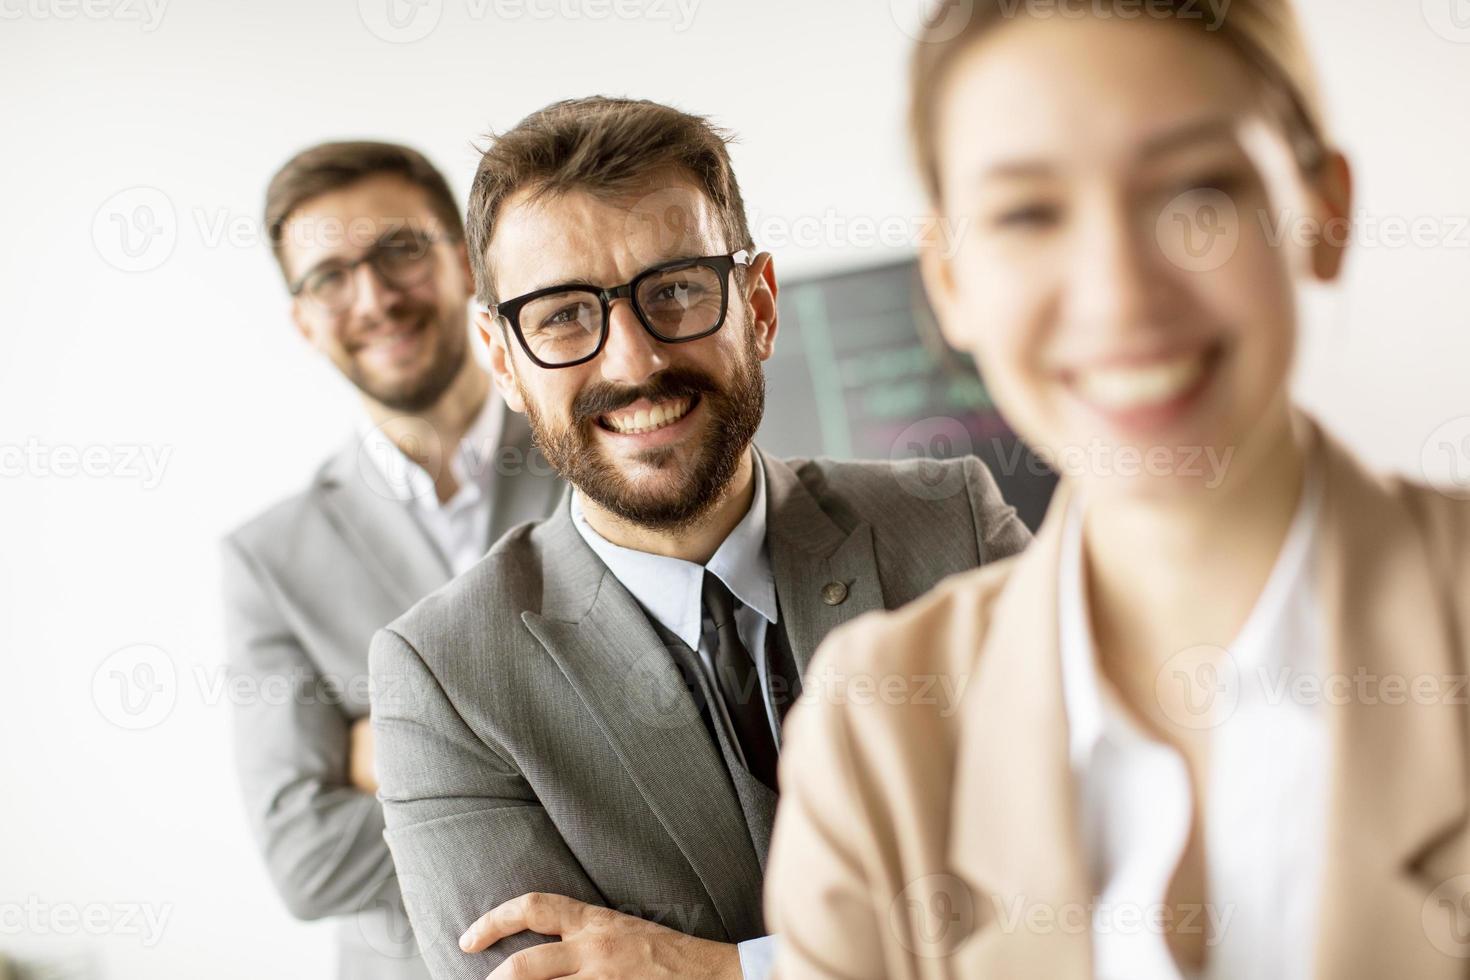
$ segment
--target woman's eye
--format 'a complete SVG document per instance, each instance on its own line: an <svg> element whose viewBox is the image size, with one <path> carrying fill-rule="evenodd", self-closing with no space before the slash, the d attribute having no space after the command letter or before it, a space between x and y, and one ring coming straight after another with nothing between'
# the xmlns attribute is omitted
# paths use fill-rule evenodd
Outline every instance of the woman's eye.
<svg viewBox="0 0 1470 980"><path fill-rule="evenodd" d="M1000 227L1022 229L1033 229L1047 227L1055 223L1060 215L1059 209L1053 205L1043 204L1031 204L1002 211L994 218L994 224Z"/></svg>
<svg viewBox="0 0 1470 980"><path fill-rule="evenodd" d="M1212 172L1186 180L1177 185L1174 190L1176 196L1194 193L1217 193L1231 196L1239 189L1242 182L1237 174L1226 172Z"/></svg>

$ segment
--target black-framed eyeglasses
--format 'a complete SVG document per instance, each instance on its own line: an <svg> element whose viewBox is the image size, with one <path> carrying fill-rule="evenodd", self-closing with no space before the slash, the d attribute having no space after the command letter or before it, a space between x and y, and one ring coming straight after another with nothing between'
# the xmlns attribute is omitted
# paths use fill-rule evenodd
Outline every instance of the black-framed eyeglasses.
<svg viewBox="0 0 1470 980"><path fill-rule="evenodd" d="M294 297L305 297L328 311L339 312L351 306L356 299L357 283L356 269L367 263L381 281L394 289L408 289L422 284L432 273L434 266L433 246L450 238L442 233L429 233L400 229L385 236L368 249L363 255L352 261L329 260L313 268L289 288Z"/></svg>
<svg viewBox="0 0 1470 980"><path fill-rule="evenodd" d="M749 267L754 256L744 248L731 254L679 259L648 268L623 285L605 288L583 285L550 286L502 302L489 309L490 314L505 321L530 359L543 368L571 367L592 360L604 349L609 333L611 303L625 297L647 333L664 343L684 343L710 336L722 327L728 310L730 273L735 266Z"/></svg>

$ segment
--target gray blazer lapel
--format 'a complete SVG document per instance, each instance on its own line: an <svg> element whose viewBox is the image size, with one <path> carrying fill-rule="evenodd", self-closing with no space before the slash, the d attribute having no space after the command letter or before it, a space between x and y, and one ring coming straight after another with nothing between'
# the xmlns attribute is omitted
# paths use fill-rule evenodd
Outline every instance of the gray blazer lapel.
<svg viewBox="0 0 1470 980"><path fill-rule="evenodd" d="M566 499L544 526L543 613L522 612L522 620L550 654L595 719L651 809L699 878L730 935L751 935L761 931L761 869L734 788L673 658L634 599L587 545L573 525Z"/></svg>
<svg viewBox="0 0 1470 980"><path fill-rule="evenodd" d="M367 568L371 568L406 608L448 581L452 572L446 560L366 455L359 452L361 441L353 437L324 468L318 482L323 505Z"/></svg>
<svg viewBox="0 0 1470 980"><path fill-rule="evenodd" d="M868 611L886 608L874 551L871 525L863 523L846 532L827 515L786 463L757 450L758 460L766 469L768 497L767 533L769 553L779 601L781 620L799 671L804 674L817 646L832 629Z"/></svg>

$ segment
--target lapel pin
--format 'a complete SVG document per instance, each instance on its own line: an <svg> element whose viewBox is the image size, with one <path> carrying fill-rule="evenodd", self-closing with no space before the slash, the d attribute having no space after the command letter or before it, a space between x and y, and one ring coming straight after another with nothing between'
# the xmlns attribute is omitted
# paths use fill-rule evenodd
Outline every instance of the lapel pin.
<svg viewBox="0 0 1470 980"><path fill-rule="evenodd" d="M824 603L830 606L835 606L844 602L848 595L848 588L843 582L834 581L826 584L821 591L821 597Z"/></svg>

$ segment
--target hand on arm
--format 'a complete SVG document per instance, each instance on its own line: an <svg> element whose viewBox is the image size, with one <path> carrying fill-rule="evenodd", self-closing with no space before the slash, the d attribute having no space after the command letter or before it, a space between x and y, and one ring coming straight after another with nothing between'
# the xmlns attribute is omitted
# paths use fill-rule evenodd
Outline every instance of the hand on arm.
<svg viewBox="0 0 1470 980"><path fill-rule="evenodd" d="M504 903L475 921L460 939L460 946L467 954L482 951L505 938L524 932L560 937L560 942L536 946L513 954L490 974L489 980L540 980L575 975L642 980L741 980L742 975L737 946L695 938L649 921L559 895L532 892Z"/></svg>

